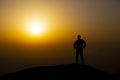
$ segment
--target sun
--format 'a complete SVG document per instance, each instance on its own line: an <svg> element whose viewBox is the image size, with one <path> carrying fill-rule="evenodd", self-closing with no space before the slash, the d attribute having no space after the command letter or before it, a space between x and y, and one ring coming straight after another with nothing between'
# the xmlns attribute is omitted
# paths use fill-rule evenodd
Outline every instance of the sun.
<svg viewBox="0 0 120 80"><path fill-rule="evenodd" d="M31 33L33 35L39 35L43 33L44 31L44 27L43 23L42 23L35 21L36 22L31 22L29 25L29 33Z"/></svg>

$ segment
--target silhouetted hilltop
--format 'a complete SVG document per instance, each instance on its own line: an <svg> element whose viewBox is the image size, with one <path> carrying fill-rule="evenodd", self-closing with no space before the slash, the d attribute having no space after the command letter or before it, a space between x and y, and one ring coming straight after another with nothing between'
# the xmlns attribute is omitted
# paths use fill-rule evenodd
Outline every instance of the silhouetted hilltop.
<svg viewBox="0 0 120 80"><path fill-rule="evenodd" d="M101 80L107 78L108 78L108 74L104 72L94 68L86 65L82 65L78 64L79 65L73 64L66 64L68 65L63 65L51 66L35 67L27 69L25 69L21 71L9 74L6 75L1 78L4 80L49 80L47 79L52 80L69 80L67 79L74 80L89 80L87 79L92 80L90 79Z"/></svg>
<svg viewBox="0 0 120 80"><path fill-rule="evenodd" d="M120 80L120 73L116 73L118 74L113 74L109 75L110 77L110 79L115 80Z"/></svg>

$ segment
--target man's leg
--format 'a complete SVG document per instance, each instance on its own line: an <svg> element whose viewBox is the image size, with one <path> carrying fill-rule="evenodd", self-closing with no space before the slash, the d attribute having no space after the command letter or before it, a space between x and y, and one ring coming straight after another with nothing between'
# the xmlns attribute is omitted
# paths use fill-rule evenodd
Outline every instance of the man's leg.
<svg viewBox="0 0 120 80"><path fill-rule="evenodd" d="M76 51L76 64L78 64L78 53Z"/></svg>
<svg viewBox="0 0 120 80"><path fill-rule="evenodd" d="M82 50L80 54L81 58L81 63L84 64L84 61L83 52Z"/></svg>

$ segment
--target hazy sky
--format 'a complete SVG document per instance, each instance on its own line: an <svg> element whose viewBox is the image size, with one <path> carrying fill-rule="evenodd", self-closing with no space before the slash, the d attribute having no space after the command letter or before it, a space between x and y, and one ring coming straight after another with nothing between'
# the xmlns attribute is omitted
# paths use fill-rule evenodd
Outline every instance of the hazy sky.
<svg viewBox="0 0 120 80"><path fill-rule="evenodd" d="M86 64L94 67L111 73L114 72L120 72L120 4L119 0L64 0L0 0L0 70L1 74L20 70L26 68L36 66L47 66L51 65L70 64L75 62L75 51L73 48L73 44L76 39L77 34L81 34L82 38L87 42L87 46L84 53L85 61ZM39 35L34 37L34 36L27 33L27 30L28 24L35 20L45 24L45 33Z"/></svg>

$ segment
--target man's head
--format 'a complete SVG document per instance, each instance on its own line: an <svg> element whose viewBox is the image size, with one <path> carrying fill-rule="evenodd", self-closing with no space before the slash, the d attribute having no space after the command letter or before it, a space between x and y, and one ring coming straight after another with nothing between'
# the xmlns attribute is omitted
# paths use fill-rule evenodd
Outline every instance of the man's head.
<svg viewBox="0 0 120 80"><path fill-rule="evenodd" d="M80 37L82 36L78 35L78 40L82 38Z"/></svg>

